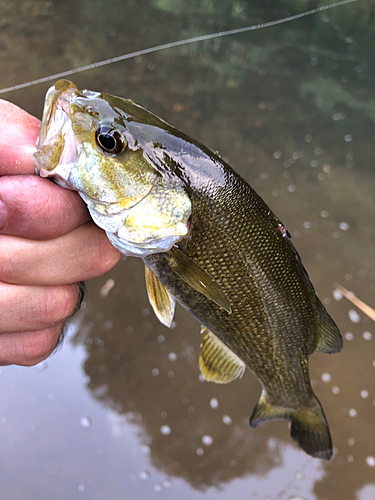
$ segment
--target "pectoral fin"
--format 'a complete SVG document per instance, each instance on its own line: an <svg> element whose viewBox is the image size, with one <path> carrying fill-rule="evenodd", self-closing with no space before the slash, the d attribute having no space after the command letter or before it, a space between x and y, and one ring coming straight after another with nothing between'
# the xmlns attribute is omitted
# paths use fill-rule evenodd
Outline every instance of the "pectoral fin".
<svg viewBox="0 0 375 500"><path fill-rule="evenodd" d="M176 247L170 250L172 257L169 263L171 268L180 278L197 291L202 294L225 310L230 314L232 312L230 303L226 295L216 280L203 269L193 260Z"/></svg>
<svg viewBox="0 0 375 500"><path fill-rule="evenodd" d="M170 328L173 319L175 308L175 299L168 291L149 267L145 266L145 275L146 285L149 301L153 308L155 314L161 323Z"/></svg>
<svg viewBox="0 0 375 500"><path fill-rule="evenodd" d="M239 377L241 377L245 369L245 364L220 340L209 330L202 325L201 332L203 335L201 346L201 352L199 360L199 364L202 375L206 380L218 383L227 383Z"/></svg>

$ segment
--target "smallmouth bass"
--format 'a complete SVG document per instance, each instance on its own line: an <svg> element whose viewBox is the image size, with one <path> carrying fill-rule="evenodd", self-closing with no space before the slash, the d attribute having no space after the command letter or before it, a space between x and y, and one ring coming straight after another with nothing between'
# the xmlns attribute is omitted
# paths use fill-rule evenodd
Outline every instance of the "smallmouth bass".
<svg viewBox="0 0 375 500"><path fill-rule="evenodd" d="M199 366L205 379L220 383L227 383L241 376L247 366L262 384L261 397L250 418L250 424L254 427L267 420L285 419L290 421L291 436L306 453L318 458L330 459L332 452L331 436L323 410L311 387L308 371L308 356L316 351L331 353L341 351L342 339L337 327L318 298L285 227L249 185L217 155L159 118L134 101L88 90L80 90L71 82L60 80L47 91L38 150L34 155L38 175L49 177L62 187L77 190L87 205L94 222L104 229L113 245L124 254L142 258L145 265L146 284L150 302L159 320L168 327L172 322L176 300L201 322L202 339Z"/></svg>

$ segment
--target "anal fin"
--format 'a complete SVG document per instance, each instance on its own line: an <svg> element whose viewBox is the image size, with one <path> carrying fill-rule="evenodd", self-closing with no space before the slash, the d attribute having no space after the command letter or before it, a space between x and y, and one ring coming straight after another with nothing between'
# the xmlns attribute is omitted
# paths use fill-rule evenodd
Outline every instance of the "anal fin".
<svg viewBox="0 0 375 500"><path fill-rule="evenodd" d="M262 423L272 420L283 419L290 419L291 410L290 409L273 405L267 401L266 393L263 389L259 400L253 411L253 412L250 418L250 423L251 427L256 427Z"/></svg>
<svg viewBox="0 0 375 500"><path fill-rule="evenodd" d="M149 301L157 317L161 323L170 328L174 315L175 307L175 299L168 291L149 267L145 265L145 277L146 285Z"/></svg>
<svg viewBox="0 0 375 500"><path fill-rule="evenodd" d="M218 383L227 383L239 377L241 377L245 369L245 364L215 335L203 325L200 330L203 335L201 346L201 353L199 359L199 364L202 375L206 380Z"/></svg>

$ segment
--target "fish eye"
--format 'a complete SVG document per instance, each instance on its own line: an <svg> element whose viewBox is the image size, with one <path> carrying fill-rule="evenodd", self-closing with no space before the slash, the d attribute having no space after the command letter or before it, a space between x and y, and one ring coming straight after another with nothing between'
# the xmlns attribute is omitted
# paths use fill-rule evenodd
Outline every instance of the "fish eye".
<svg viewBox="0 0 375 500"><path fill-rule="evenodd" d="M97 144L105 153L112 154L119 154L123 152L126 146L126 141L125 139L119 130L111 128L107 126L101 126L96 132L96 140Z"/></svg>

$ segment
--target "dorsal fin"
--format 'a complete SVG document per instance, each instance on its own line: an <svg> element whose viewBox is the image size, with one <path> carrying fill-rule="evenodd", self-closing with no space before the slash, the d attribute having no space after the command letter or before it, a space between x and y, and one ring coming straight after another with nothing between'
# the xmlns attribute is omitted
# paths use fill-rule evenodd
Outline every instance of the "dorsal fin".
<svg viewBox="0 0 375 500"><path fill-rule="evenodd" d="M317 352L332 353L336 353L341 350L343 345L343 341L339 330L337 326L325 309L323 305L319 301L320 311L320 326L319 331L317 335L317 341L315 351Z"/></svg>
<svg viewBox="0 0 375 500"><path fill-rule="evenodd" d="M153 308L155 314L161 323L170 328L174 315L175 307L175 299L168 291L149 267L145 265L145 277L146 285L149 301Z"/></svg>
<svg viewBox="0 0 375 500"><path fill-rule="evenodd" d="M194 289L208 298L228 312L229 314L232 312L229 300L217 281L211 276L193 260L176 247L173 247L170 251L171 259L170 257L169 264L172 270L183 280Z"/></svg>
<svg viewBox="0 0 375 500"><path fill-rule="evenodd" d="M201 326L201 332L203 335L201 346L201 353L199 359L199 364L202 375L206 380L218 383L227 383L239 377L241 377L245 369L245 363L241 361L239 357L232 352L217 336L204 326Z"/></svg>

